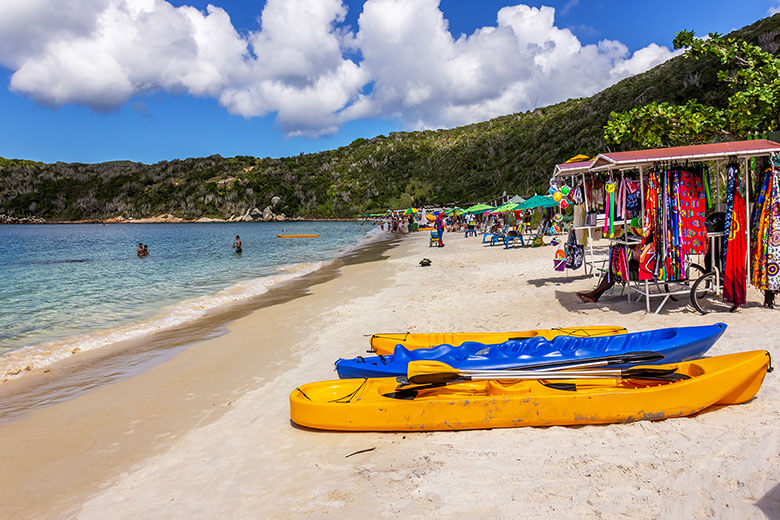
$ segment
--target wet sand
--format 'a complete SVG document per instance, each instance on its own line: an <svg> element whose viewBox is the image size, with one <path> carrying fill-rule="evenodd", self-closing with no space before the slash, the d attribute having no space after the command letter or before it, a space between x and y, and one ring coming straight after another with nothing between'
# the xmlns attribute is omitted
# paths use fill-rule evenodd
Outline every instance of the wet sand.
<svg viewBox="0 0 780 520"><path fill-rule="evenodd" d="M642 306L617 295L605 295L598 304L582 304L573 293L594 287L595 280L576 273L568 277L552 270L553 248L519 249L488 248L460 234L445 235L446 248L428 248L426 233L407 237L384 261L344 266L340 276L312 287L309 295L257 310L226 325L227 333L201 341L142 373L0 425L3 483L0 492L3 518L360 518L364 517L449 518L462 515L495 518L553 517L576 518L777 518L780 514L780 386L775 373L769 374L757 398L746 404L708 411L689 418L604 426L561 427L425 433L327 433L297 428L289 422L288 394L301 382L334 378L333 360L363 354L368 347L367 333L402 331L513 330L613 323L633 330L724 322L730 326L710 353L714 355L763 347L779 359L778 312L760 308L758 292L749 289L750 306L736 313L702 317L688 310L684 301L671 302L660 315L646 315ZM423 255L433 260L430 268L417 266Z"/></svg>

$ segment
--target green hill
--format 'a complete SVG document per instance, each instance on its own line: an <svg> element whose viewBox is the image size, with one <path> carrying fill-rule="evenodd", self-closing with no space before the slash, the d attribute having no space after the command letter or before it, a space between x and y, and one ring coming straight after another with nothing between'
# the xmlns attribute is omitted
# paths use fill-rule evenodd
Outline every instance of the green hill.
<svg viewBox="0 0 780 520"><path fill-rule="evenodd" d="M166 213L186 218L239 216L256 207L262 210L276 196L282 200L273 208L275 213L306 217L344 217L367 211L418 204L465 203L493 198L503 192L529 193L546 185L555 163L581 152L590 155L608 149L603 139L603 127L612 111L623 111L654 100L681 103L693 98L713 105L724 105L729 91L716 79L717 63L705 60L698 61L677 57L645 73L620 82L589 98L575 99L527 112L503 116L484 122L446 130L397 133L357 140L345 147L319 153L276 159L241 156L230 158L217 156L160 162L152 165L122 161L93 164L65 163L48 164L0 158L0 213L19 218L35 216L51 220L107 218L120 215L135 218ZM732 33L773 53L780 52L780 14Z"/></svg>

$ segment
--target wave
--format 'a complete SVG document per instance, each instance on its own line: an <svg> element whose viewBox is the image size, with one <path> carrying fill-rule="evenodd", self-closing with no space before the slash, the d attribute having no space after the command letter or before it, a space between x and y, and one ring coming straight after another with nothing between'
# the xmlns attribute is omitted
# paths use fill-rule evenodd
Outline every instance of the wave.
<svg viewBox="0 0 780 520"><path fill-rule="evenodd" d="M215 293L190 299L165 307L153 317L107 330L101 330L63 340L49 342L38 345L25 347L8 352L0 357L0 375L4 380L17 378L36 369L43 369L80 352L90 351L130 340L138 340L144 337L193 323L213 313L248 301L267 292L275 286L304 276L320 269L331 261L321 261L312 263L292 264L278 267L276 274L239 282Z"/></svg>

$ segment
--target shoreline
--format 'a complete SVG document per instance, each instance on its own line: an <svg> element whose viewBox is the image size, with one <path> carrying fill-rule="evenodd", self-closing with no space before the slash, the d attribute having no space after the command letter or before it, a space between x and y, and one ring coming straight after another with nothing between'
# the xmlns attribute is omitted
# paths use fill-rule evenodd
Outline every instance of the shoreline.
<svg viewBox="0 0 780 520"><path fill-rule="evenodd" d="M305 296L311 286L320 284L339 276L342 266L375 261L398 243L397 237L369 234L331 259L316 262L307 267L302 264L280 265L276 274L239 282L271 280L263 283L266 291L235 302L223 304L209 309L201 316L160 330L142 332L134 338L122 339L88 349L72 348L67 345L83 344L86 339L116 336L122 332L158 322L165 313L165 309L144 320L57 341L62 352L58 353L46 344L9 351L0 358L0 365L7 372L0 377L0 422L43 406L73 398L97 387L131 377L169 359L191 344L223 334L228 324L259 309ZM50 350L51 361L42 364L29 356L43 348ZM175 308L192 300L187 299L167 308ZM217 295L235 286L230 286L213 294Z"/></svg>
<svg viewBox="0 0 780 520"><path fill-rule="evenodd" d="M729 326L711 355L764 347L778 358L780 347L772 312L761 308L753 291L749 291L750 306L734 314L702 316L686 310L684 301L670 302L661 315L652 315L617 294L605 296L598 304L582 304L573 293L593 287L597 280L571 272L569 277L551 270L554 248L518 249L489 248L460 234L447 233L444 248L429 248L425 234L408 235L380 261L343 266L340 276L313 287L306 296L255 311L228 324L223 335L204 339L142 374L0 424L6 486L0 493L8 518L103 518L109 510L114 518L214 518L218 517L363 518L368 511L380 517L449 518L456 514L493 517L549 517L565 511L569 517L689 518L723 516L760 519L779 513L780 382L770 373L757 397L750 402L679 419L600 426L499 429L456 432L382 433L317 432L290 425L288 395L300 383L334 378L333 362L339 357L354 357L368 350L367 334L396 331L513 330L585 325L622 325L633 331L725 321ZM433 260L430 268L417 266L422 255Z"/></svg>

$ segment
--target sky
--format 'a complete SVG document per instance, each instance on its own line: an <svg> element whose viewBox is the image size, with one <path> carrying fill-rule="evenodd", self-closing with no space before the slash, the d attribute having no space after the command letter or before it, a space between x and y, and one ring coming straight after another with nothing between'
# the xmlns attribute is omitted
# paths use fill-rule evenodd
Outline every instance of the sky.
<svg viewBox="0 0 780 520"><path fill-rule="evenodd" d="M670 41L680 29L725 33L780 11L780 0L660 0L636 2L621 0L548 0L543 2L484 0L3 0L0 13L0 156L49 162L156 161L213 155L279 157L331 149L388 132L455 127L595 93L627 77L648 70L675 55Z"/></svg>

